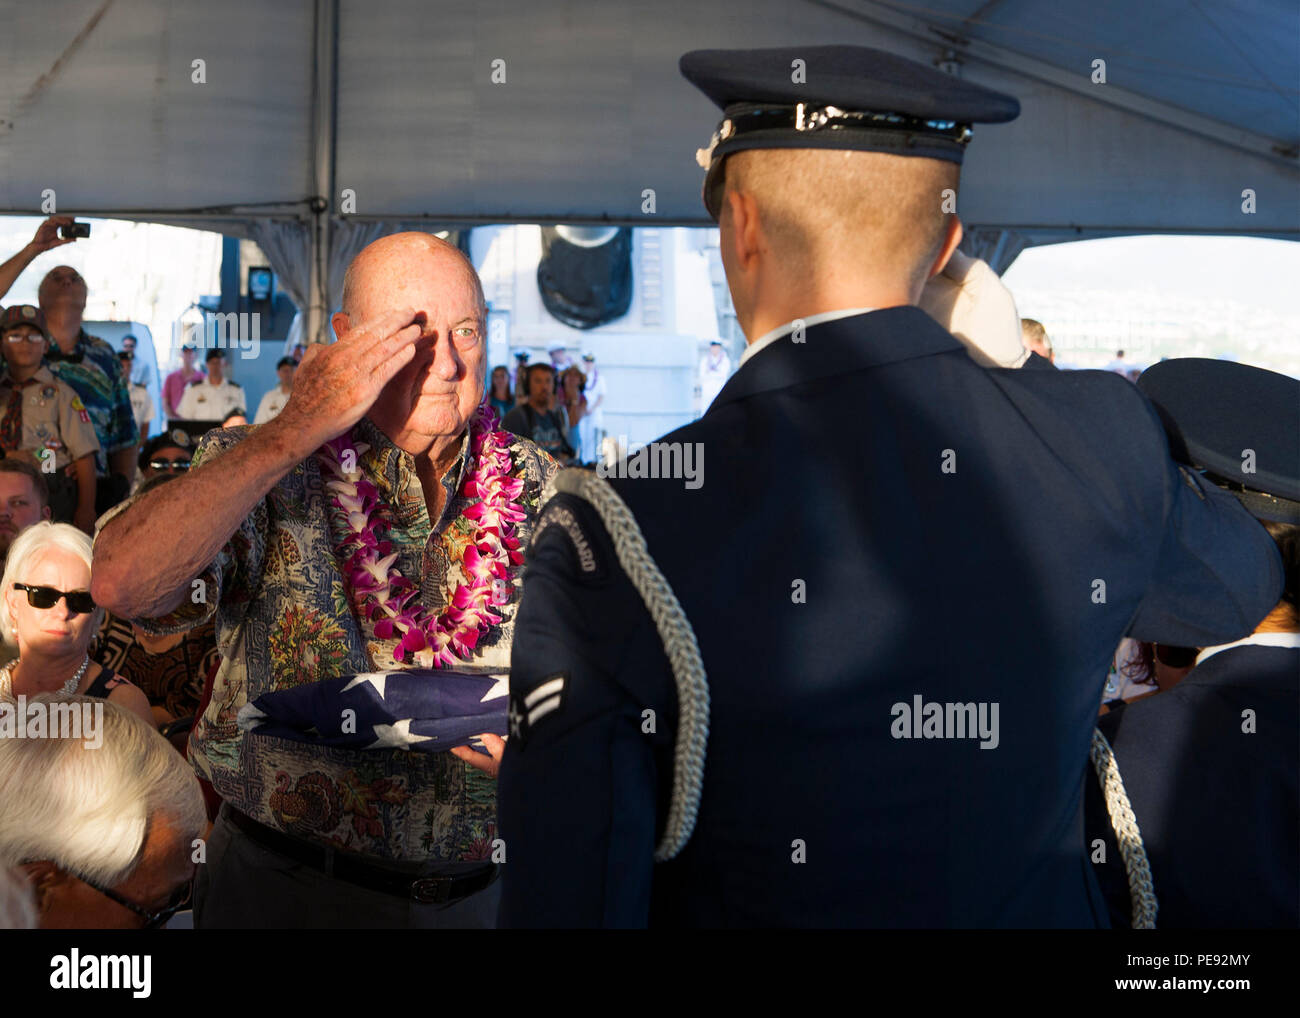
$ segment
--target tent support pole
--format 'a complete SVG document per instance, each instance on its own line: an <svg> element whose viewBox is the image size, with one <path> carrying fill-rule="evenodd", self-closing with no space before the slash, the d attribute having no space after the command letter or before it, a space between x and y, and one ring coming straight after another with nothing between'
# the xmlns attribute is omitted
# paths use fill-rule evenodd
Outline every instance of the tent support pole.
<svg viewBox="0 0 1300 1018"><path fill-rule="evenodd" d="M304 334L310 342L325 342L328 338L328 323L331 304L329 293L329 262L331 246L330 210L334 191L334 143L336 116L337 34L338 0L315 0L315 46L313 98L314 192L311 204L312 220L310 235L311 254L309 291Z"/></svg>

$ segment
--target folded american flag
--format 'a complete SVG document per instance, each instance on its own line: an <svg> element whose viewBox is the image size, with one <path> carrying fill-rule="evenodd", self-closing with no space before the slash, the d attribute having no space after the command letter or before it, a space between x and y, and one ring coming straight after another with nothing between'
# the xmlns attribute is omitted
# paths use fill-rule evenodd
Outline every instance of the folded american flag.
<svg viewBox="0 0 1300 1018"><path fill-rule="evenodd" d="M485 752L473 739L482 733L507 734L508 676L472 675L437 669L401 669L391 671L348 675L261 695L240 709L237 720L239 728L250 733L356 750L389 749L436 752L463 745Z"/></svg>

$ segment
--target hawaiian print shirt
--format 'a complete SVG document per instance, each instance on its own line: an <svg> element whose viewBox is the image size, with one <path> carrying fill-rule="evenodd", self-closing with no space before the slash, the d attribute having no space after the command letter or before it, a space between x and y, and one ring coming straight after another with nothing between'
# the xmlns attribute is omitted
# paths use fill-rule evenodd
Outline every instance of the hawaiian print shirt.
<svg viewBox="0 0 1300 1018"><path fill-rule="evenodd" d="M99 477L108 475L108 454L137 445L140 437L131 402L129 386L116 351L101 338L88 335L83 329L79 334L72 354L63 354L54 343L45 358L50 370L77 393L90 417L100 446L96 456L96 470Z"/></svg>
<svg viewBox="0 0 1300 1018"><path fill-rule="evenodd" d="M176 633L215 616L221 661L209 706L196 725L189 746L191 762L229 804L270 827L341 849L400 862L464 862L490 859L496 819L496 782L449 753L419 753L402 750L349 751L240 732L235 722L240 706L264 693L342 675L402 667L392 660L396 639L376 640L371 622L359 622L349 602L333 544L320 462L312 456L288 473L243 522L201 580L207 603L185 605L166 618L136 621L149 633ZM466 434L459 457L441 481L448 498L440 520L431 521L413 458L396 447L366 418L353 431L354 441L370 446L358 459L361 472L377 486L394 522L388 533L402 575L421 584L424 605L440 611L463 577L460 564L475 530L463 513L480 499L458 495L470 448ZM530 442L517 438L510 447L515 476L526 480L520 503L529 518L516 529L523 548L529 544L544 487L558 468L554 461ZM515 600L500 609L505 621L482 636L473 657L459 671L507 674L522 568L515 567ZM209 432L195 452L195 467L231 448L252 430L246 426Z"/></svg>

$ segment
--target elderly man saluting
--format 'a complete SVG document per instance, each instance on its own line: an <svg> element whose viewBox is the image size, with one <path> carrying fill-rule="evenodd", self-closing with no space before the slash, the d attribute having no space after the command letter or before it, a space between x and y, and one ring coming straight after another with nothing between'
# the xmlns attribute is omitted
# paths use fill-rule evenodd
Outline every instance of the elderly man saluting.
<svg viewBox="0 0 1300 1018"><path fill-rule="evenodd" d="M401 233L374 242L349 267L333 345L311 348L298 370L292 395L282 414L262 426L214 432L200 444L190 474L145 495L104 522L98 538L92 587L96 602L156 633L176 632L216 615L222 661L208 709L192 733L191 759L224 800L196 886L196 923L201 926L492 926L494 917L495 768L502 740L484 735L491 757L464 747L444 753L344 749L239 731L239 707L264 694L335 678L415 665L452 665L457 672L504 673L508 667L522 548L527 546L542 489L557 468L534 444L497 431L481 407L485 362L485 302L475 270L455 248L425 233ZM357 532L374 539L381 587L345 567ZM479 592L492 570L494 620L477 626L460 609ZM401 590L414 591L395 625L386 609Z"/></svg>

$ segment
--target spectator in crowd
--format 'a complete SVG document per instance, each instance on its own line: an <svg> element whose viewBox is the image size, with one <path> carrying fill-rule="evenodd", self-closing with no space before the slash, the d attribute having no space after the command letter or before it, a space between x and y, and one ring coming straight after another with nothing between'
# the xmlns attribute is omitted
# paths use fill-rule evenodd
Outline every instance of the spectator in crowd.
<svg viewBox="0 0 1300 1018"><path fill-rule="evenodd" d="M129 389L132 408L142 443L147 437L149 428L152 422L154 407L146 385L135 380L133 375L134 351L124 349L118 353L124 376L130 379Z"/></svg>
<svg viewBox="0 0 1300 1018"><path fill-rule="evenodd" d="M223 655L207 708L189 739L190 760L224 800L196 886L196 926L492 926L495 918L497 869L489 859L496 824L494 771L504 743L490 733L481 738L491 757L463 747L440 753L407 752L400 738L364 752L246 735L235 723L241 706L268 692L439 660L469 673L498 675L508 668L521 555L531 539L538 501L556 465L531 443L484 431L478 412L485 394L486 304L474 267L455 247L425 233L398 233L373 242L354 259L345 277L341 311L332 317L337 343L313 346L300 366L289 403L280 415L261 427L211 433L202 440L189 475L150 491L104 520L97 539L93 588L102 604L151 633L166 634L215 618ZM372 531L391 547L389 584L400 578L420 592L396 624L386 624L387 592L364 589L345 566L352 531L339 528L329 481L373 489ZM460 571L468 535L480 563L496 569L491 596ZM492 596L494 622L434 616L444 603L483 603ZM201 604L190 596L196 581L207 593ZM508 511L483 499L509 497Z"/></svg>
<svg viewBox="0 0 1300 1018"><path fill-rule="evenodd" d="M592 462L599 458L600 452L600 445L604 430L603 406L606 395L606 381L604 375L597 366L594 352L588 351L583 354L582 363L586 378L584 392L587 402L586 412L579 424L581 457L583 462Z"/></svg>
<svg viewBox="0 0 1300 1018"><path fill-rule="evenodd" d="M1102 696L1103 706L1140 697L1158 691L1154 681L1154 667L1151 644L1126 637L1120 641L1109 669Z"/></svg>
<svg viewBox="0 0 1300 1018"><path fill-rule="evenodd" d="M514 408L515 401L511 391L509 373L507 368L503 365L498 365L492 369L488 395L488 400L501 419Z"/></svg>
<svg viewBox="0 0 1300 1018"><path fill-rule="evenodd" d="M292 388L293 374L299 362L290 357L283 357L277 363L276 371L279 383L262 397L254 418L253 424L264 424L279 414L287 404Z"/></svg>
<svg viewBox="0 0 1300 1018"><path fill-rule="evenodd" d="M556 389L553 366L546 363L537 363L529 366L525 382L529 396L527 401L514 408L502 421L501 426L506 430L531 441L559 462L568 463L576 454L567 437L568 428L562 409L556 407Z"/></svg>
<svg viewBox="0 0 1300 1018"><path fill-rule="evenodd" d="M730 359L726 353L721 342L715 340L710 343L708 352L701 360L699 366L699 381L701 396L701 412L706 411L721 390L732 373L732 367Z"/></svg>
<svg viewBox="0 0 1300 1018"><path fill-rule="evenodd" d="M4 560L15 537L24 529L39 521L51 519L48 488L45 477L37 467L25 459L6 458L0 460L0 564Z"/></svg>
<svg viewBox="0 0 1300 1018"><path fill-rule="evenodd" d="M91 539L84 533L63 523L38 522L24 531L12 543L0 585L0 631L6 643L18 647L18 659L0 669L0 699L50 692L105 699L136 713L153 724L148 700L138 688L92 662L88 651L103 619L103 610L95 605L89 593L91 574Z"/></svg>
<svg viewBox="0 0 1300 1018"><path fill-rule="evenodd" d="M1191 671L1169 691L1114 707L1097 724L1111 747L1148 862L1156 904L1156 925L1166 928L1295 927L1300 924L1300 381L1246 365L1193 358L1160 362L1143 374L1138 387L1159 407L1175 457L1202 476L1230 491L1257 518L1279 549L1286 580L1279 600L1246 638L1202 648ZM1106 841L1105 861L1093 864L1116 926L1129 926L1133 910L1125 858L1120 854L1099 783L1087 783L1087 838ZM1245 473L1240 462L1243 444L1255 450L1268 472ZM1228 597L1213 607L1225 618L1240 618L1240 605Z"/></svg>
<svg viewBox="0 0 1300 1018"><path fill-rule="evenodd" d="M554 379L557 383L563 372L573 365L566 348L562 342L555 341L548 346L548 353L554 373Z"/></svg>
<svg viewBox="0 0 1300 1018"><path fill-rule="evenodd" d="M163 385L163 400L167 417L171 419L182 419L180 404L187 387L204 380L204 373L195 367L196 347L191 343L185 343L181 349L182 366L168 375Z"/></svg>
<svg viewBox="0 0 1300 1018"><path fill-rule="evenodd" d="M112 346L100 338L88 335L83 328L83 315L87 298L87 285L79 273L70 266L57 266L46 274L39 287L39 302L52 341L46 357L51 372L77 392L94 427L99 446L96 456L97 484L96 511L105 511L125 497L133 481L135 458L139 443L139 433L132 409L128 384Z"/></svg>
<svg viewBox="0 0 1300 1018"><path fill-rule="evenodd" d="M206 379L188 384L179 406L179 417L186 420L209 421L222 421L234 413L244 414L246 410L245 397L242 388L236 383L224 377L226 363L224 351L210 348L205 355L207 374Z"/></svg>
<svg viewBox="0 0 1300 1018"><path fill-rule="evenodd" d="M1126 376L1132 365L1125 360L1125 352L1122 348L1116 351L1115 358L1106 364L1103 370L1111 371Z"/></svg>
<svg viewBox="0 0 1300 1018"><path fill-rule="evenodd" d="M40 224L31 242L18 252L0 265L0 298L4 297L17 279L36 257L48 251L73 242L78 238L63 238L59 236L59 227L70 226L74 221L74 217L63 215L53 215Z"/></svg>
<svg viewBox="0 0 1300 1018"><path fill-rule="evenodd" d="M136 369L135 358L138 342L136 337L131 334L126 334L122 340L122 350L118 353L125 352L132 355L132 364L127 371L127 379L130 384L134 384L142 381L141 377Z"/></svg>
<svg viewBox="0 0 1300 1018"><path fill-rule="evenodd" d="M1028 318L1020 318L1023 345L1031 352L1055 364L1055 354L1049 337L1043 324L1036 320Z"/></svg>
<svg viewBox="0 0 1300 1018"><path fill-rule="evenodd" d="M140 488L151 478L162 475L169 476L188 471L191 465L192 455L192 445L188 434L179 427L152 439L147 442L141 451L138 463L141 481Z"/></svg>
<svg viewBox="0 0 1300 1018"><path fill-rule="evenodd" d="M221 421L220 427L227 428L242 426L249 424L243 412L237 410L231 413Z"/></svg>
<svg viewBox="0 0 1300 1018"><path fill-rule="evenodd" d="M583 450L580 434L580 426L587 413L587 404L584 390L586 382L585 374L575 366L571 366L562 373L560 390L566 423L566 438L573 451L574 459L580 463L585 462L592 457Z"/></svg>
<svg viewBox="0 0 1300 1018"><path fill-rule="evenodd" d="M79 736L0 740L0 867L22 872L33 891L41 929L125 929L161 927L188 903L194 870L194 845L207 829L206 816L198 783L186 761L148 724L110 702L102 708L98 743Z"/></svg>
<svg viewBox="0 0 1300 1018"><path fill-rule="evenodd" d="M511 390L514 396L514 405L519 405L526 401L528 397L526 381L529 353L525 350L520 350L515 352L515 366L511 374Z"/></svg>
<svg viewBox="0 0 1300 1018"><path fill-rule="evenodd" d="M5 458L0 460L0 570L3 564L13 540L26 528L38 522L51 519L48 488L44 474L27 459ZM0 667L18 658L17 648L0 640Z"/></svg>
<svg viewBox="0 0 1300 1018"><path fill-rule="evenodd" d="M0 420L0 445L7 455L28 458L47 473L51 510L55 520L73 523L90 534L96 515L95 455L100 449L87 409L71 386L55 377L43 361L49 346L49 336L42 311L30 305L14 305L0 315L0 342L6 369L0 388L3 416ZM53 457L52 470L47 463Z"/></svg>
<svg viewBox="0 0 1300 1018"><path fill-rule="evenodd" d="M152 635L123 618L107 612L99 632L99 646L92 656L105 670L122 676L141 690L150 702L153 720L160 728L174 721L195 716L201 699L205 680L218 659L215 626L212 620L182 632L163 635ZM142 495L181 474L162 471L147 478L139 487L138 494ZM161 456L183 451L173 447L162 451ZM184 451L185 463L189 462L189 453Z"/></svg>

